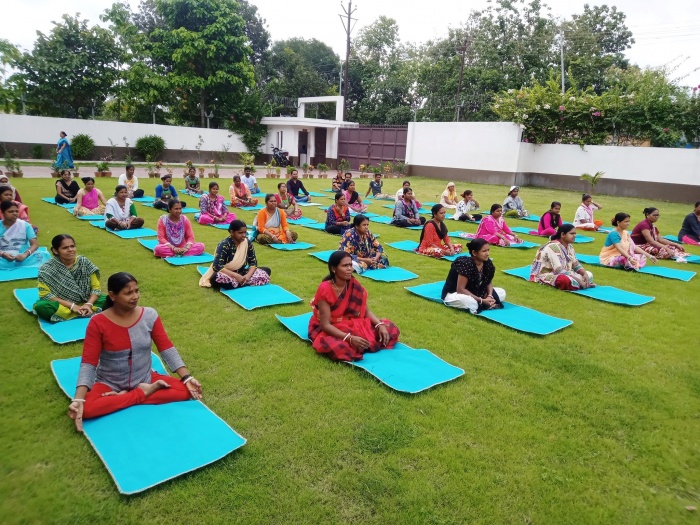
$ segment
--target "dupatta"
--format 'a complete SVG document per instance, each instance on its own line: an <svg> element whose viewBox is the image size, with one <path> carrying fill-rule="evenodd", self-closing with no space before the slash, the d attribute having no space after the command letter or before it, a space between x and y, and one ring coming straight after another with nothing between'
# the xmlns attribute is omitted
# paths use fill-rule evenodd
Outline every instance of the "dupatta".
<svg viewBox="0 0 700 525"><path fill-rule="evenodd" d="M41 266L38 276L38 281L46 285L52 294L48 298L56 297L76 303L82 303L88 300L92 294L91 277L95 272L99 280L100 275L98 267L87 258L79 255L73 267L68 268L55 256Z"/></svg>

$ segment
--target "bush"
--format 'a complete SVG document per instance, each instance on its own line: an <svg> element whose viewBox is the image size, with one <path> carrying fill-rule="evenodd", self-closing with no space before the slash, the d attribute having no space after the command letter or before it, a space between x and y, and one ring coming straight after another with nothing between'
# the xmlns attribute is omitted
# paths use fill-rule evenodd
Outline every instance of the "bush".
<svg viewBox="0 0 700 525"><path fill-rule="evenodd" d="M44 154L42 145L36 145L32 146L31 153L31 157L34 159L40 159L44 158Z"/></svg>
<svg viewBox="0 0 700 525"><path fill-rule="evenodd" d="M95 145L93 140L88 134L77 134L72 138L71 145L73 156L75 159L84 160L90 160L92 157Z"/></svg>
<svg viewBox="0 0 700 525"><path fill-rule="evenodd" d="M137 139L135 147L137 151L143 158L150 157L151 160L155 161L159 159L163 153L166 145L164 139L156 135L147 135Z"/></svg>

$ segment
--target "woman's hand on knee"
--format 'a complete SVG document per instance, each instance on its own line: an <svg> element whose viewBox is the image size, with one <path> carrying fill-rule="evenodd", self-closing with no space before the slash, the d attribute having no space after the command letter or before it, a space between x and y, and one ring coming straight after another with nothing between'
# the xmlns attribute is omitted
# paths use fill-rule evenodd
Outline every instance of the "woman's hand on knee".
<svg viewBox="0 0 700 525"><path fill-rule="evenodd" d="M83 429L83 425L82 422L83 418L84 400L78 401L75 400L70 403L68 410L68 416L75 422L76 430L82 433Z"/></svg>

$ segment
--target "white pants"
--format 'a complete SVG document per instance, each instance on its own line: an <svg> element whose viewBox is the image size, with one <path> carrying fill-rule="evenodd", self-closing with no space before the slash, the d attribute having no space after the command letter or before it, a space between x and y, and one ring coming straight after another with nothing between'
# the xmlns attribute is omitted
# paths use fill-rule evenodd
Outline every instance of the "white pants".
<svg viewBox="0 0 700 525"><path fill-rule="evenodd" d="M451 307L470 310L472 313L476 313L480 305L472 296L464 294L450 293L445 296L444 304ZM505 289L494 287L493 290L498 296L501 302L505 301L506 295Z"/></svg>

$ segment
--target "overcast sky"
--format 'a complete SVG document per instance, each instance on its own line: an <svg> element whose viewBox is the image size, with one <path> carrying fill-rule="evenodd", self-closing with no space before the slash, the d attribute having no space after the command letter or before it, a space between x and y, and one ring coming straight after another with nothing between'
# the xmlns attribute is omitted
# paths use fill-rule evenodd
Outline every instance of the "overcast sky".
<svg viewBox="0 0 700 525"><path fill-rule="evenodd" d="M627 54L631 61L642 66L660 66L671 63L682 63L674 76L686 76L682 84L692 86L700 85L700 71L692 71L700 68L700 3L696 0L617 0L608 2L588 1L592 5L615 5L627 15L627 25L633 32L636 43ZM470 10L483 8L487 4L486 0L440 0L433 2L418 2L414 0L358 0L353 2L354 17L358 19L353 34L382 15L397 19L402 42L419 42L446 35L448 26L456 26L467 19ZM342 58L345 54L345 35L338 14L342 13L340 0L252 0L265 20L274 41L293 37L316 38L331 46ZM112 2L108 0L66 0L59 2L44 0L32 0L16 1L4 0L5 20L0 36L25 49L31 49L36 38L36 31L49 32L52 27L51 21L60 19L61 14L80 12L82 16L95 23L99 23L99 16ZM571 14L582 12L585 1L571 0L543 0L551 7L553 16L569 18ZM128 0L134 10L138 7L138 0Z"/></svg>

